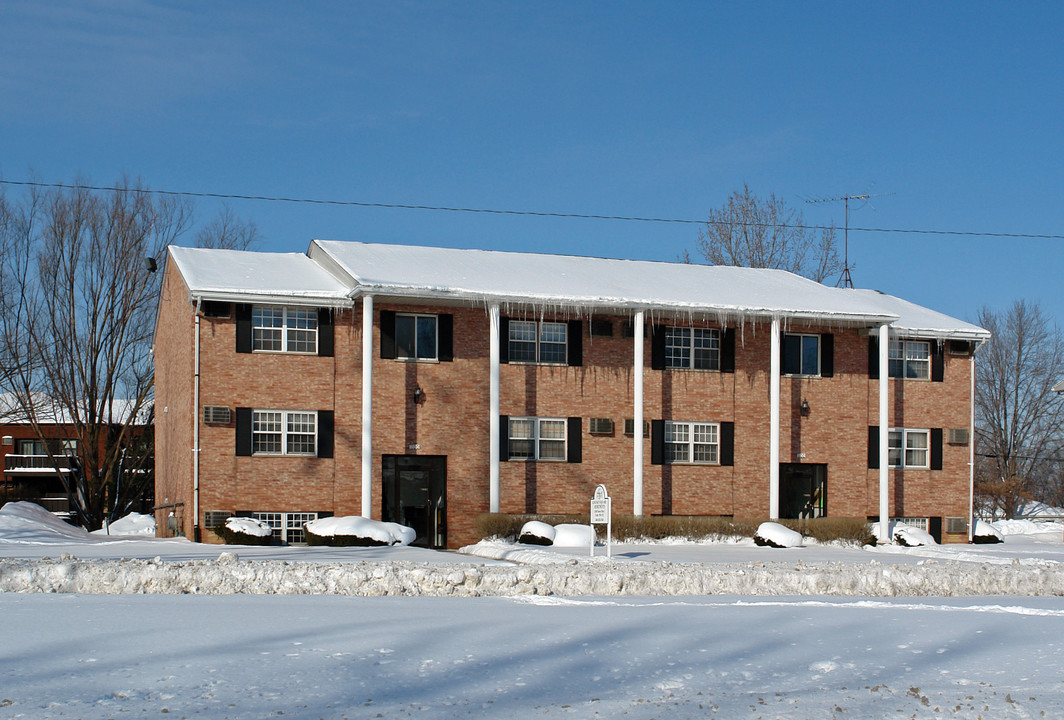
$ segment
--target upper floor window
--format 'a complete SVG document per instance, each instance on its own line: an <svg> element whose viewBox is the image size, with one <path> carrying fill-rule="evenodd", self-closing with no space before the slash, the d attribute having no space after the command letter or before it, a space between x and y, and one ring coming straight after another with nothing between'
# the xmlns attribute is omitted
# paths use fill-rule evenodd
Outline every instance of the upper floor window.
<svg viewBox="0 0 1064 720"><path fill-rule="evenodd" d="M895 378L926 379L931 378L931 343L927 341L903 340L891 340L889 347L889 376Z"/></svg>
<svg viewBox="0 0 1064 720"><path fill-rule="evenodd" d="M802 375L815 376L821 374L820 361L820 346L821 336L816 334L784 333L782 341L782 354L781 373L787 375Z"/></svg>
<svg viewBox="0 0 1064 720"><path fill-rule="evenodd" d="M929 464L929 431L925 429L890 429L888 436L888 464L892 467L927 468Z"/></svg>
<svg viewBox="0 0 1064 720"><path fill-rule="evenodd" d="M252 452L256 454L304 455L313 456L317 453L317 412L309 411L253 410L252 415Z"/></svg>
<svg viewBox="0 0 1064 720"><path fill-rule="evenodd" d="M717 464L719 460L719 425L715 423L675 422L664 422L664 437L665 461L672 463L700 463Z"/></svg>
<svg viewBox="0 0 1064 720"><path fill-rule="evenodd" d="M714 370L720 370L720 332L716 329L677 327L668 327L665 332L665 367L670 368L680 368Z"/></svg>
<svg viewBox="0 0 1064 720"><path fill-rule="evenodd" d="M510 320L508 324L508 357L510 362L534 362L563 364L567 362L567 324L559 322Z"/></svg>
<svg viewBox="0 0 1064 720"><path fill-rule="evenodd" d="M48 455L49 448L54 455L74 455L77 451L77 439L47 439L47 444L39 439L17 439L16 454L34 456L43 456Z"/></svg>
<svg viewBox="0 0 1064 720"><path fill-rule="evenodd" d="M254 350L299 353L317 353L318 314L316 309L279 306L254 306L252 310L252 346Z"/></svg>
<svg viewBox="0 0 1064 720"><path fill-rule="evenodd" d="M508 421L508 454L510 459L549 460L563 461L567 460L566 441L567 437L566 418L510 417Z"/></svg>
<svg viewBox="0 0 1064 720"><path fill-rule="evenodd" d="M438 317L434 315L395 313L395 357L403 359L428 360L438 360Z"/></svg>

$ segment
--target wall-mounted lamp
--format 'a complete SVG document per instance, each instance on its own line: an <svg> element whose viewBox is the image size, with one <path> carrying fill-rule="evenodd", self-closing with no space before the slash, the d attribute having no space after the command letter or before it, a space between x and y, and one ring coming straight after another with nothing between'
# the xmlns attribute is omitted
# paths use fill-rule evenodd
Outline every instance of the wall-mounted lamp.
<svg viewBox="0 0 1064 720"><path fill-rule="evenodd" d="M810 407L807 399L803 399L802 403L800 407L800 415L803 417L808 417L810 413Z"/></svg>
<svg viewBox="0 0 1064 720"><path fill-rule="evenodd" d="M419 404L424 395L424 393L420 385L416 385L415 389L413 392L413 401L415 404Z"/></svg>

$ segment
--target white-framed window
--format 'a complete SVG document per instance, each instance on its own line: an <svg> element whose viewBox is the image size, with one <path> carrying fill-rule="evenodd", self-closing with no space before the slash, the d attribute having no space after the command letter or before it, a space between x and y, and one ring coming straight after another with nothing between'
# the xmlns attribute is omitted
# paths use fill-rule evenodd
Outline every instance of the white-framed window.
<svg viewBox="0 0 1064 720"><path fill-rule="evenodd" d="M926 379L931 378L931 345L929 341L907 340L891 340L889 347L889 376L893 378Z"/></svg>
<svg viewBox="0 0 1064 720"><path fill-rule="evenodd" d="M565 418L510 417L508 425L508 452L510 459L521 459L551 461L565 461L567 457L566 439L567 439Z"/></svg>
<svg viewBox="0 0 1064 720"><path fill-rule="evenodd" d="M891 467L912 468L929 468L929 429L909 429L899 428L889 430L888 437L888 463Z"/></svg>
<svg viewBox="0 0 1064 720"><path fill-rule="evenodd" d="M257 454L297 455L314 456L317 451L317 413L313 411L254 410L252 414L252 453Z"/></svg>
<svg viewBox="0 0 1064 720"><path fill-rule="evenodd" d="M670 368L679 368L713 370L720 370L720 331L715 329L680 327L667 327L665 333L665 367Z"/></svg>
<svg viewBox="0 0 1064 720"><path fill-rule="evenodd" d="M783 337L781 373L785 375L799 375L816 376L820 374L820 336L816 334L785 333Z"/></svg>
<svg viewBox="0 0 1064 720"><path fill-rule="evenodd" d="M567 323L558 322L509 320L508 354L510 362L531 362L561 364L567 363Z"/></svg>
<svg viewBox="0 0 1064 720"><path fill-rule="evenodd" d="M306 543L304 524L319 517L317 512L251 512L252 517L265 523L271 528L273 537L284 543L293 544Z"/></svg>
<svg viewBox="0 0 1064 720"><path fill-rule="evenodd" d="M664 439L665 461L669 463L698 463L715 464L719 463L719 423L679 422L667 421L664 425Z"/></svg>
<svg viewBox="0 0 1064 720"><path fill-rule="evenodd" d="M414 360L438 360L438 315L395 313L395 330L396 358Z"/></svg>
<svg viewBox="0 0 1064 720"><path fill-rule="evenodd" d="M257 305L252 308L252 346L255 351L302 353L312 354L317 352L318 315L316 309L280 306Z"/></svg>
<svg viewBox="0 0 1064 720"><path fill-rule="evenodd" d="M929 518L923 517L890 517L890 522L902 525L905 525L917 528L926 532L929 532Z"/></svg>

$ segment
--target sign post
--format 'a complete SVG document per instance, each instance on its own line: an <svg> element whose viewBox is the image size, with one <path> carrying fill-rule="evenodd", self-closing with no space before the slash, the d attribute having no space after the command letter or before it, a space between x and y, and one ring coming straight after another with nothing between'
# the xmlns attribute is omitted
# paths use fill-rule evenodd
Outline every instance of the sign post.
<svg viewBox="0 0 1064 720"><path fill-rule="evenodd" d="M591 502L590 515L590 522L594 536L594 525L599 524L606 524L607 554L608 559L612 557L612 523L611 500L604 484L598 484ZM590 552L591 557L594 557L594 537L592 537Z"/></svg>

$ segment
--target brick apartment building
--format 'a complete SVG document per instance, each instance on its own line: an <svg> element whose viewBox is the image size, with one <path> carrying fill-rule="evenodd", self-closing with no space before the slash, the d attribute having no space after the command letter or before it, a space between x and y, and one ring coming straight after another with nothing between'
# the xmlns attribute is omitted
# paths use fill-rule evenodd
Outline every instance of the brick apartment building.
<svg viewBox="0 0 1064 720"><path fill-rule="evenodd" d="M170 247L156 332L156 500L186 536L199 537L233 513L265 518L288 543L302 540L302 522L323 515L364 515L414 526L421 545L455 547L475 540L474 519L480 513L585 513L596 485L605 483L619 513L785 518L829 516L906 519L946 541L967 541L970 515L974 356L986 330L876 291L830 288L783 271L314 240L306 255Z"/></svg>

